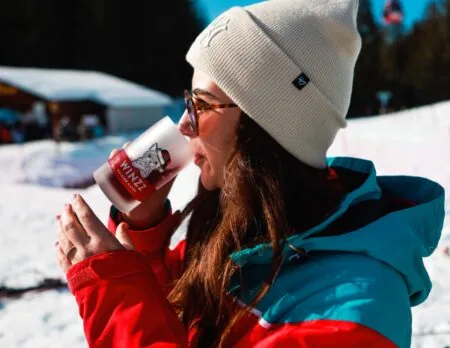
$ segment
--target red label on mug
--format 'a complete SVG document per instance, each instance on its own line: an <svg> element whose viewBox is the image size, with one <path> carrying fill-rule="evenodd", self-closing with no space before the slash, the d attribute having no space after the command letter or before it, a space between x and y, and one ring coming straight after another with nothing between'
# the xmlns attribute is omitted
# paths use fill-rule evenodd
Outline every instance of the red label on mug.
<svg viewBox="0 0 450 348"><path fill-rule="evenodd" d="M139 168L134 167L132 161L128 157L124 150L120 150L115 156L108 160L108 162L116 178L122 185L136 200L143 201L151 194L156 190L154 186L145 178L141 176Z"/></svg>

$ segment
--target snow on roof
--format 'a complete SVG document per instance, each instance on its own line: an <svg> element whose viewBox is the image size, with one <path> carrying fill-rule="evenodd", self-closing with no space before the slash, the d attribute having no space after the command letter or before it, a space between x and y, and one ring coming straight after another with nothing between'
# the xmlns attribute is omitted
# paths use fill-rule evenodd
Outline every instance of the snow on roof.
<svg viewBox="0 0 450 348"><path fill-rule="evenodd" d="M0 66L0 81L6 83L42 98L53 101L68 101L89 100L110 106L117 107L143 107L160 105L162 106L171 104L172 100L168 95L110 75L104 73L93 71L63 70L28 68L8 67Z"/></svg>

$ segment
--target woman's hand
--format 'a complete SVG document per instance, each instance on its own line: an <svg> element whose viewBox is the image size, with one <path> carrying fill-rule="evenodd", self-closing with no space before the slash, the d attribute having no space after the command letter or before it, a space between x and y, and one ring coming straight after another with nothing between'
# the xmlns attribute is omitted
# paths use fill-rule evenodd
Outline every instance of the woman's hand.
<svg viewBox="0 0 450 348"><path fill-rule="evenodd" d="M119 224L116 233L116 237L108 231L106 227L98 218L80 195L74 195L72 202L65 205L63 212L57 218L58 241L54 244L57 250L57 256L60 267L66 273L71 266L92 256L101 253L109 251L134 248L127 234L128 226L124 223Z"/></svg>
<svg viewBox="0 0 450 348"><path fill-rule="evenodd" d="M132 229L139 230L144 230L153 227L162 221L166 215L165 202L175 180L175 178L155 192L146 200L130 212L126 213L121 213L124 221L126 221ZM109 157L110 158L117 154L119 150L115 149L111 153ZM122 148L123 149L130 143L125 143Z"/></svg>

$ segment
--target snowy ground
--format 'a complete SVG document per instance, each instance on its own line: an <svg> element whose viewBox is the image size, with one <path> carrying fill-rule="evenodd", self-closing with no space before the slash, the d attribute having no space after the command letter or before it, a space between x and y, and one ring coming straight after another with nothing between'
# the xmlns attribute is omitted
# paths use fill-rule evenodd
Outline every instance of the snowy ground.
<svg viewBox="0 0 450 348"><path fill-rule="evenodd" d="M0 193L0 285L17 286L34 285L45 277L63 277L56 263L53 246L55 238L54 218L75 191L62 188L90 177L93 171L105 160L112 149L133 138L136 134L109 137L90 143L69 144L63 143L57 148L52 142L46 141L17 146L13 145L0 147ZM426 176L437 181L450 191L450 102L387 116L350 121L347 129L341 132L330 151L330 155L344 155L365 157L375 161L380 174L406 174ZM74 299L69 292L52 290L40 293L28 294L19 299L0 300L0 347L72 347L86 347L81 324ZM450 265L450 258L441 251L444 246L450 245L450 204L447 198L446 206L447 218L439 249L426 261L434 286L428 302L414 309L414 328L413 347L429 348L450 346L450 281L447 270ZM179 176L171 193L171 200L174 208L181 208L193 194L198 170L191 165ZM78 190L102 219L106 220L109 203L96 186L85 190Z"/></svg>

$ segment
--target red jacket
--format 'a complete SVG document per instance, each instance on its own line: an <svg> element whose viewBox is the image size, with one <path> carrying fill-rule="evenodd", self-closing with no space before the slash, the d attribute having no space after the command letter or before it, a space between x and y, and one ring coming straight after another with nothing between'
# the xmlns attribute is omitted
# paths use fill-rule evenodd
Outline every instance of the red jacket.
<svg viewBox="0 0 450 348"><path fill-rule="evenodd" d="M197 347L198 336L194 328L187 332L166 299L169 289L165 286L170 280L178 278L183 270L184 249L185 243L181 241L172 251L168 247L169 239L180 217L178 212L168 216L161 224L147 231L129 231L129 235L138 251L125 250L103 253L87 259L71 267L67 275L70 289L76 297L80 315L83 320L85 334L90 347L165 347ZM362 325L347 321L327 320L317 320L305 322L281 324L269 324L256 312L239 323L239 327L226 345L236 347L363 347L369 348L396 347L391 341L376 331ZM112 217L107 226L113 234L118 222Z"/></svg>

